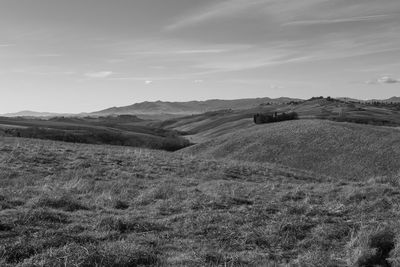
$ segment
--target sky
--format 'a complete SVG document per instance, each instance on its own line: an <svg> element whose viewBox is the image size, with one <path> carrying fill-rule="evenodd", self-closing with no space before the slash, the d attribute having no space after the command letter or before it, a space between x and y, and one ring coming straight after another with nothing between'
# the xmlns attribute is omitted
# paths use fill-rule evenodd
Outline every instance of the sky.
<svg viewBox="0 0 400 267"><path fill-rule="evenodd" d="M0 0L0 113L28 110L73 113L94 111L114 106L122 106L144 101L176 101L286 96L290 97L307 98L314 96L353 97L361 99L400 97L400 0L111 0Z"/></svg>

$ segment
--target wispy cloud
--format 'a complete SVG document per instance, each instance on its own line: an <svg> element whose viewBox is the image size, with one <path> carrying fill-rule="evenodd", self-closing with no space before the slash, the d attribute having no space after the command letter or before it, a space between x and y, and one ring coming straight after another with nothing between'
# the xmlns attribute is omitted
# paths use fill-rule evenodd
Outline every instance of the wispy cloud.
<svg viewBox="0 0 400 267"><path fill-rule="evenodd" d="M229 50L227 49L188 49L186 50L174 50L154 51L142 51L134 52L126 54L124 55L174 55L172 54L181 55L200 54L211 54L227 52Z"/></svg>
<svg viewBox="0 0 400 267"><path fill-rule="evenodd" d="M90 78L106 78L114 74L113 73L112 71L100 71L98 72L89 72L84 74L85 77Z"/></svg>
<svg viewBox="0 0 400 267"><path fill-rule="evenodd" d="M372 84L370 85L377 84L395 84L400 83L400 79L398 78L394 78L388 75L385 75L378 78L379 79L369 80L364 83L368 84Z"/></svg>
<svg viewBox="0 0 400 267"><path fill-rule="evenodd" d="M246 60L241 59L237 59L236 62L234 57L233 60L217 60L200 64L196 66L199 69L206 69L202 72L193 73L199 75L203 75L212 74L233 72L242 71L260 68L280 65L283 64L298 62L307 62L313 59L313 56L301 56L293 57L281 55L275 57L260 59L254 58L250 58Z"/></svg>
<svg viewBox="0 0 400 267"><path fill-rule="evenodd" d="M226 16L230 16L237 13L241 12L261 3L265 3L267 0L228 0L221 3L215 4L206 8L206 9L200 12L187 17L182 18L167 26L165 29L169 31L175 30L200 23L204 21L212 19Z"/></svg>
<svg viewBox="0 0 400 267"><path fill-rule="evenodd" d="M379 82L377 83L385 84L389 84L400 83L400 79L395 78L388 76L384 76L380 77L377 81Z"/></svg>
<svg viewBox="0 0 400 267"><path fill-rule="evenodd" d="M340 3L333 7L338 13L336 14L339 18L299 20L295 21L288 21L295 17L303 17L315 18L313 11L317 12L328 0L305 0L301 1L275 0L227 0L215 4L206 6L205 8L187 16L179 18L174 22L165 27L166 31L171 31L199 24L211 20L234 16L251 10L252 14L259 11L263 14L264 19L269 19L281 21L287 21L281 25L300 25L327 24L349 22L375 21L392 17L396 19L397 13L372 15L368 14L363 15L362 11L358 12L354 12L354 17L345 17L340 19L340 15L348 14L346 9L340 9L344 5Z"/></svg>
<svg viewBox="0 0 400 267"><path fill-rule="evenodd" d="M358 17L342 18L330 19L308 20L303 20L293 21L282 24L282 26L305 26L323 24L335 24L339 23L358 22L375 21L389 18L394 16L391 14L381 14L383 15L363 16Z"/></svg>
<svg viewBox="0 0 400 267"><path fill-rule="evenodd" d="M175 75L161 76L154 76L150 75L148 76L126 76L114 77L110 77L106 78L109 80L116 81L127 81L142 82L146 84L150 84L155 82L158 81L179 80L185 80L187 77L185 75L173 76Z"/></svg>

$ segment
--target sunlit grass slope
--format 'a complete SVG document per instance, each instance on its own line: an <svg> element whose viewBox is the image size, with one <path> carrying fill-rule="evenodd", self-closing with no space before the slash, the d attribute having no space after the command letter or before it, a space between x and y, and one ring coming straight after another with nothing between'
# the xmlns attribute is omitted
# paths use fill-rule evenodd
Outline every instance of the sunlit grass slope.
<svg viewBox="0 0 400 267"><path fill-rule="evenodd" d="M327 175L335 177L358 179L364 180L372 177L397 173L400 169L400 130L393 128L347 123L341 123L322 120L301 120L253 126L248 128L218 137L183 150L186 153L216 158L233 159L254 162L268 162L281 164L292 167L312 171L318 174Z"/></svg>
<svg viewBox="0 0 400 267"><path fill-rule="evenodd" d="M397 204L400 200L399 176L379 177L361 182L354 182L343 179L330 179L276 165L205 159L163 152L120 147L83 145L24 139L0 138L0 266L186 266L350 266L357 262L374 262L390 256L392 262L399 263L400 247L397 241L400 217Z"/></svg>

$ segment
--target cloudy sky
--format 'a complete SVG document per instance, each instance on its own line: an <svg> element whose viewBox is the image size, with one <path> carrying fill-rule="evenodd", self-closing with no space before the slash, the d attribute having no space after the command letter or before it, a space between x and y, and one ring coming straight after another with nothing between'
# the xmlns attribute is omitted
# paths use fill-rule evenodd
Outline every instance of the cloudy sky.
<svg viewBox="0 0 400 267"><path fill-rule="evenodd" d="M400 0L394 0L36 0L0 0L0 113L29 109L38 111L71 112L92 111L113 106L121 106L143 101L164 100L174 101L197 100L215 98L271 97L288 96L306 98L317 95L358 97L362 99L375 98L386 98L400 94Z"/></svg>

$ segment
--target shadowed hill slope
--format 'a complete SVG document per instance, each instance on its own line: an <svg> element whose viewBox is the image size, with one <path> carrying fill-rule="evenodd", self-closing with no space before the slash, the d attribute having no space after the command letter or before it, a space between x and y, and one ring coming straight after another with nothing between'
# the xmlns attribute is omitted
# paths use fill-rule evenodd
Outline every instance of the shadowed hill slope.
<svg viewBox="0 0 400 267"><path fill-rule="evenodd" d="M0 117L0 135L30 138L54 140L77 143L102 144L129 146L174 151L190 145L189 141L180 136L179 132L160 128L147 126L147 121L144 121L135 116L129 115L121 115L113 117L99 117L95 118L89 117L75 118L57 117L49 119L27 118L12 118Z"/></svg>
<svg viewBox="0 0 400 267"><path fill-rule="evenodd" d="M253 126L246 129L223 135L200 144L184 149L185 153L208 156L218 158L224 158L256 162L268 162L281 164L296 168L303 169L330 176L352 179L367 179L374 176L387 175L397 173L400 168L400 130L392 128L346 123L341 123L322 120L302 120Z"/></svg>
<svg viewBox="0 0 400 267"><path fill-rule="evenodd" d="M188 133L188 137L192 142L197 143L203 142L221 135L250 127L254 124L252 118L253 114L258 111L253 109L251 110L245 110L241 111L235 110L223 110L185 117L164 121L159 126L156 122L155 126L162 127L166 129L175 130Z"/></svg>

